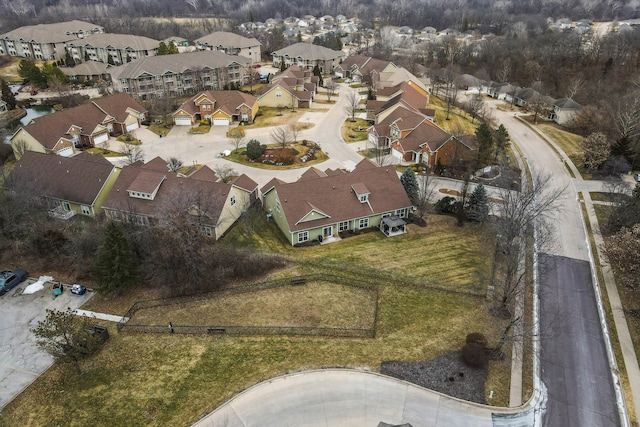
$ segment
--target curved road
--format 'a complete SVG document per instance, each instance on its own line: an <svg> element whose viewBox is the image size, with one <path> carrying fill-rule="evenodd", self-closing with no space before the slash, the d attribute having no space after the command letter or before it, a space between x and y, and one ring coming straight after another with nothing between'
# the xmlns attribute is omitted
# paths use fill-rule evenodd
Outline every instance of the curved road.
<svg viewBox="0 0 640 427"><path fill-rule="evenodd" d="M544 248L539 257L541 267L539 272L541 324L541 379L549 396L538 396L526 406L546 401L546 407L542 408L542 424L548 426L621 426L613 380L597 307L586 235L573 181L556 153L531 129L522 123L512 113L496 111L498 121L504 125L528 162L533 175L550 174L552 188L565 188L561 210L555 214L553 231L557 238L554 246ZM513 414L505 419L496 414L510 410L486 407L477 413L477 405L444 399L437 393L404 384L405 395L393 399L389 397L398 381L377 375L374 380L351 380L352 375L341 373L334 375L315 373L307 380L305 374L270 381L250 389L219 408L198 424L202 426L225 425L306 425L310 426L371 425L374 419L397 424L411 420L414 427L425 425L485 425L532 425L531 412ZM180 129L175 126L168 138L144 141L145 157L178 157L187 164L193 162L203 163L213 168L226 164L241 172L245 172L261 185L275 176L289 182L296 180L307 168L275 172L232 164L216 155L230 145L224 134L191 135L176 134ZM342 123L347 115L344 109L345 95L350 88L340 85L338 101L326 113L308 112L300 119L316 126L301 133L299 137L317 141L330 156L330 160L321 164L321 168L349 167L361 160L355 144L344 144L337 123ZM408 395L421 397L425 409L437 401L435 412L424 413L416 418L406 405ZM247 139L254 138L264 142L270 140L269 129L247 129ZM355 418L339 418L347 413L337 409L346 406ZM384 404L386 398L400 406L391 408ZM396 411L394 416L385 418L389 411ZM250 396L259 391L260 400ZM380 384L373 388L369 381Z"/></svg>

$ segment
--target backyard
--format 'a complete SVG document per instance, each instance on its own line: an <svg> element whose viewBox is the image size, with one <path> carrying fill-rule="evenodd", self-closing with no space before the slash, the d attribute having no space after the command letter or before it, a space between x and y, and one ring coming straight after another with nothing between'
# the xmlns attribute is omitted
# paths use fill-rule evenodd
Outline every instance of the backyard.
<svg viewBox="0 0 640 427"><path fill-rule="evenodd" d="M290 260L287 268L274 273L265 279L331 271L375 291L325 281L231 295L222 295L198 302L174 305L139 312L133 317L145 322L166 325L169 320L178 325L185 323L215 324L232 322L236 324L311 325L345 328L361 328L371 324L376 303L375 338L333 338L322 336L252 336L119 333L113 324L109 325L110 339L100 352L82 364L83 376L76 377L71 367L56 364L4 409L0 425L186 425L252 384L284 373L329 366L364 367L377 371L385 360L421 361L458 350L469 332L481 331L495 344L500 326L488 313L489 302L484 298L480 280L487 274L486 245L482 229L474 226L457 227L452 217L434 216L427 218L427 227L410 226L407 235L387 239L379 232L366 233L328 245L294 249L286 243L272 222L257 220L251 225L238 224L224 244L242 244L268 250L287 253ZM505 404L508 399L509 360L492 364L487 385L494 393L491 404ZM94 299L88 306L93 310L123 314L134 300L153 298L153 290L142 289L123 293L120 305L113 299ZM253 229L252 240L245 237L248 228Z"/></svg>

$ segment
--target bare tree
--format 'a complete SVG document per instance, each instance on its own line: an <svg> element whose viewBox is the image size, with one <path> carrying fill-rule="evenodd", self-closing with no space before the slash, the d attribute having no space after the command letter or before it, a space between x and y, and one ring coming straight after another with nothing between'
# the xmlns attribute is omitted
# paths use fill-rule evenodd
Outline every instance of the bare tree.
<svg viewBox="0 0 640 427"><path fill-rule="evenodd" d="M500 63L496 72L496 78L498 82L504 83L508 82L509 79L513 70L512 64L511 63L510 58L507 58Z"/></svg>
<svg viewBox="0 0 640 427"><path fill-rule="evenodd" d="M183 166L183 162L175 157L170 157L167 165L170 171L173 172L177 172Z"/></svg>
<svg viewBox="0 0 640 427"><path fill-rule="evenodd" d="M476 117L478 117L482 111L484 106L484 103L481 96L479 94L475 94L468 100L465 106L465 110L472 116L472 125L474 122Z"/></svg>
<svg viewBox="0 0 640 427"><path fill-rule="evenodd" d="M230 166L225 164L225 165L218 166L214 168L215 175L224 183L229 183L232 179L238 175L237 171Z"/></svg>
<svg viewBox="0 0 640 427"><path fill-rule="evenodd" d="M335 82L332 78L328 78L325 82L325 85L327 100L330 104L331 103L331 99L336 95L337 86Z"/></svg>
<svg viewBox="0 0 640 427"><path fill-rule="evenodd" d="M244 137L239 134L235 134L230 138L230 142L236 152L239 151L240 147L245 144L244 143Z"/></svg>
<svg viewBox="0 0 640 427"><path fill-rule="evenodd" d="M295 144L299 135L302 129L300 124L296 123L291 124L287 125L289 132L290 135L293 140Z"/></svg>
<svg viewBox="0 0 640 427"><path fill-rule="evenodd" d="M123 150L122 154L123 154L125 158L124 162L126 165L130 165L139 161L144 161L144 154L141 147L139 145L129 144L123 144Z"/></svg>
<svg viewBox="0 0 640 427"><path fill-rule="evenodd" d="M15 157L19 160L29 148L28 144L25 140L19 139L12 143L14 153Z"/></svg>
<svg viewBox="0 0 640 427"><path fill-rule="evenodd" d="M273 141L284 149L291 141L291 130L287 125L283 125L274 128L270 134Z"/></svg>
<svg viewBox="0 0 640 427"><path fill-rule="evenodd" d="M420 174L417 176L418 190L414 201L413 201L419 217L424 218L425 215L430 212L432 205L432 200L436 191L436 183L431 174L427 170L424 174Z"/></svg>
<svg viewBox="0 0 640 427"><path fill-rule="evenodd" d="M358 92L351 90L353 91L349 91L345 97L345 110L350 117L350 122L355 122L355 115L358 110L360 103L360 96Z"/></svg>

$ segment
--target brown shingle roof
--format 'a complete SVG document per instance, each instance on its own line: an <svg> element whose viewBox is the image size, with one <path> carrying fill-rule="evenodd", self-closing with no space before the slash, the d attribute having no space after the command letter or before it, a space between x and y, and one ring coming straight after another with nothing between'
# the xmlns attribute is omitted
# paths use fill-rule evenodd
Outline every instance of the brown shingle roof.
<svg viewBox="0 0 640 427"><path fill-rule="evenodd" d="M45 195L53 198L86 205L93 205L110 174L114 171L115 167L103 157L99 155L93 156L85 152L73 157L56 156L32 151L27 151L17 163L11 175L10 180L28 180L34 187L39 189Z"/></svg>
<svg viewBox="0 0 640 427"><path fill-rule="evenodd" d="M105 112L116 119L117 122L122 123L126 120L129 114L125 111L129 108L141 114L146 114L148 110L126 93L115 93L117 94L102 98L93 100L92 102Z"/></svg>
<svg viewBox="0 0 640 427"><path fill-rule="evenodd" d="M370 161L365 159L357 165L353 172L326 176L313 179L305 179L292 183L275 183L275 189L286 217L291 231L298 231L343 221L359 218L410 207L411 203L394 169L378 167ZM366 189L372 189L367 202L361 203L351 187L355 184L361 184ZM311 211L311 207L329 217L300 222L302 218Z"/></svg>
<svg viewBox="0 0 640 427"><path fill-rule="evenodd" d="M230 91L214 91L210 90L206 91L200 92L181 105L178 109L184 111L193 116L195 114L200 112L198 106L195 105L195 101L200 97L204 96L214 104L214 111L219 109L230 115L234 115L237 114L239 108L243 103L252 108L257 102L257 98L252 95L239 91L234 90Z"/></svg>
<svg viewBox="0 0 640 427"><path fill-rule="evenodd" d="M247 191L252 192L257 189L258 185L257 183L245 174L241 174L241 175L231 182L232 185L238 187Z"/></svg>

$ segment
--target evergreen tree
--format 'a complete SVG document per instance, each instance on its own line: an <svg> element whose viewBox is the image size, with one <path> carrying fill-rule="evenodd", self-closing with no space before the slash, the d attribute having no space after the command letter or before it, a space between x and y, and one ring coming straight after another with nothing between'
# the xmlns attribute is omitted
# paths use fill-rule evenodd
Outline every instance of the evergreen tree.
<svg viewBox="0 0 640 427"><path fill-rule="evenodd" d="M161 41L159 44L157 55L166 55L169 53L169 49L164 41Z"/></svg>
<svg viewBox="0 0 640 427"><path fill-rule="evenodd" d="M487 220L489 212L488 197L485 187L481 184L478 184L471 194L467 203L466 209L465 209L467 218L471 221L476 222L483 222Z"/></svg>
<svg viewBox="0 0 640 427"><path fill-rule="evenodd" d="M299 30L296 36L297 43L298 42L302 42L302 35L300 31Z"/></svg>
<svg viewBox="0 0 640 427"><path fill-rule="evenodd" d="M419 189L418 184L415 173L411 167L408 167L403 173L400 178L400 180L410 200L413 204L417 203L419 193Z"/></svg>
<svg viewBox="0 0 640 427"><path fill-rule="evenodd" d="M66 51L65 55L65 59L64 62L66 67L72 68L76 65L75 62L75 61L69 51ZM86 52L85 55L88 55Z"/></svg>
<svg viewBox="0 0 640 427"><path fill-rule="evenodd" d="M631 148L631 142L628 136L625 135L619 139L612 145L610 155L613 156L624 156L627 160L631 161L633 156L633 152Z"/></svg>
<svg viewBox="0 0 640 427"><path fill-rule="evenodd" d="M26 59L22 59L19 64L18 69L18 73L20 77L28 83L42 87L46 87L46 77L44 74L33 61Z"/></svg>
<svg viewBox="0 0 640 427"><path fill-rule="evenodd" d="M475 132L475 136L478 144L478 158L481 165L485 165L494 157L492 156L493 150L493 138L492 131L486 123L481 123L477 128Z"/></svg>
<svg viewBox="0 0 640 427"><path fill-rule="evenodd" d="M498 160L497 159L499 155L506 153L506 149L508 146L510 137L508 132L504 125L500 123L500 126L496 129L494 133L495 145L495 155L494 159Z"/></svg>
<svg viewBox="0 0 640 427"><path fill-rule="evenodd" d="M264 148L260 143L260 142L254 139L251 139L247 144L246 149L246 153L247 157L251 160L254 160L258 158L263 154L264 154Z"/></svg>
<svg viewBox="0 0 640 427"><path fill-rule="evenodd" d="M280 71L283 72L287 69L284 59L281 60Z"/></svg>
<svg viewBox="0 0 640 427"><path fill-rule="evenodd" d="M118 292L126 287L137 283L138 277L134 254L131 248L124 229L121 224L112 221L107 224L103 241L97 252L94 264L94 272L95 278L100 285L108 291L114 292Z"/></svg>
<svg viewBox="0 0 640 427"><path fill-rule="evenodd" d="M0 78L1 98L4 102L5 101L9 110L12 110L16 108L16 100L11 89L6 81Z"/></svg>
<svg viewBox="0 0 640 427"><path fill-rule="evenodd" d="M175 54L179 53L178 48L173 41L170 41L168 48L168 53L171 54Z"/></svg>
<svg viewBox="0 0 640 427"><path fill-rule="evenodd" d="M318 65L319 64L316 64L313 69L313 72L314 76L318 76L319 78L319 85L322 86L323 86L323 79L321 71Z"/></svg>
<svg viewBox="0 0 640 427"><path fill-rule="evenodd" d="M88 51L85 51L84 56L84 60L85 62L90 60L91 59L89 54Z"/></svg>

